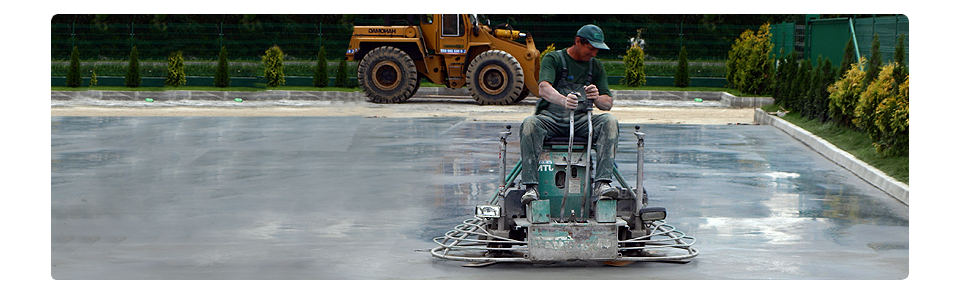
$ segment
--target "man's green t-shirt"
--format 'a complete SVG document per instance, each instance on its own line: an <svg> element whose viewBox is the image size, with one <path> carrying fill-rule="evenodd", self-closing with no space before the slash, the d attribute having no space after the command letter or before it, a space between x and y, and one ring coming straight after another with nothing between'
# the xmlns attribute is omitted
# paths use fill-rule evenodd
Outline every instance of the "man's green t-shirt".
<svg viewBox="0 0 960 294"><path fill-rule="evenodd" d="M568 75L573 78L572 83L583 85L586 81L589 62L593 62L592 70L593 74L592 83L597 86L600 95L611 95L604 69L600 61L593 57L590 61L579 61L575 60L567 54L565 49L551 52L544 56L541 62L540 75L540 82L545 81L549 82L555 86L563 65L562 64L560 58L565 58L568 71Z"/></svg>
<svg viewBox="0 0 960 294"><path fill-rule="evenodd" d="M563 64L560 58L564 58L566 62L568 81L576 85L586 86L587 74L588 68L592 70L593 76L591 83L597 86L600 95L608 95L612 97L604 70L600 61L594 58L589 61L579 61L575 60L567 54L565 49L554 51L549 53L544 56L541 62L540 75L540 82L546 81L550 83L559 91L568 91L570 90L560 89L559 80ZM554 117L561 118L566 118L569 114L562 106L552 104L541 98L538 102L536 113L540 113L544 111L550 112ZM581 107L576 110L578 114L584 111ZM569 93L559 93L565 95Z"/></svg>

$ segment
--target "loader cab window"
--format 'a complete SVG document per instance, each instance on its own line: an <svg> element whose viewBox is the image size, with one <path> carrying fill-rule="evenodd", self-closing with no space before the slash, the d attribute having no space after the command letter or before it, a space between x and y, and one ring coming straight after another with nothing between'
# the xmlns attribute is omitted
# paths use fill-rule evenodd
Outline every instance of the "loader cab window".
<svg viewBox="0 0 960 294"><path fill-rule="evenodd" d="M421 15L421 24L433 24L434 20L433 19L433 15L431 14L425 14Z"/></svg>
<svg viewBox="0 0 960 294"><path fill-rule="evenodd" d="M460 15L456 14L443 14L442 17L442 36L460 36L464 35L464 27Z"/></svg>

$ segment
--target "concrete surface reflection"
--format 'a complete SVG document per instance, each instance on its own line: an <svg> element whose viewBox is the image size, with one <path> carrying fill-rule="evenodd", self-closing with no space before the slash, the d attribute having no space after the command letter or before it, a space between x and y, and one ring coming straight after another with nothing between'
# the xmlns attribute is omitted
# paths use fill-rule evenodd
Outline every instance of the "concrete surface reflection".
<svg viewBox="0 0 960 294"><path fill-rule="evenodd" d="M51 235L52 277L58 279L900 279L908 276L908 208L774 128L758 126L641 125L646 135L645 185L652 205L668 208L668 222L696 238L701 255L688 264L647 263L618 268L589 264L553 265L500 264L481 269L460 267L460 263L435 259L423 251L435 246L430 240L471 215L474 205L489 200L497 186L497 133L504 123L481 123L455 118L391 119L352 117L53 117L51 133ZM632 126L623 125L617 163L626 178L635 178L636 144ZM509 139L507 163L518 161L517 134Z"/></svg>

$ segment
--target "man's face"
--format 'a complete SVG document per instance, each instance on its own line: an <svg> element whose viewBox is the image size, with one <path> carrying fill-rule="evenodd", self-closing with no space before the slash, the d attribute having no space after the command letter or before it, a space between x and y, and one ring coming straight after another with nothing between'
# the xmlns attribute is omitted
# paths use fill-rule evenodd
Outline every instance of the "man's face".
<svg viewBox="0 0 960 294"><path fill-rule="evenodd" d="M588 61L592 58L597 56L599 49L594 47L590 43L583 39L577 38L575 49L578 55L575 59L579 61Z"/></svg>

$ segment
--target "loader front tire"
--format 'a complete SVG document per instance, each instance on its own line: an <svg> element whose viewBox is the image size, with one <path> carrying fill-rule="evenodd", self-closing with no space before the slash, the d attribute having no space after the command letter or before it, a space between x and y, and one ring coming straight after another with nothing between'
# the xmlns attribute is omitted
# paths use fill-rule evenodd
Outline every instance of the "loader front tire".
<svg viewBox="0 0 960 294"><path fill-rule="evenodd" d="M358 81L368 99L375 103L398 103L406 101L418 90L420 79L413 61L407 53L395 47L389 46L383 46L374 49L364 56L358 65Z"/></svg>
<svg viewBox="0 0 960 294"><path fill-rule="evenodd" d="M478 55L470 64L467 71L467 86L470 93L481 105L502 105L514 103L523 100L520 96L524 89L524 74L519 62L509 53L499 50L489 50Z"/></svg>

